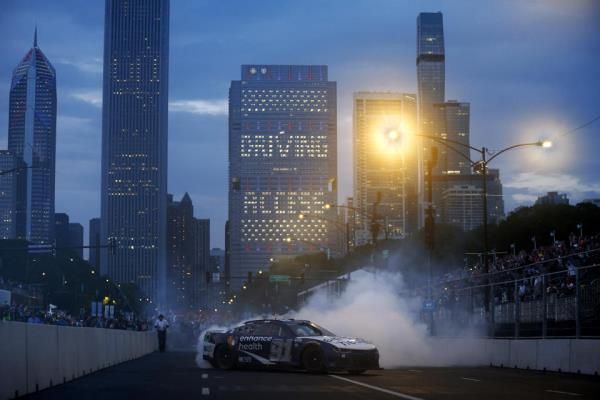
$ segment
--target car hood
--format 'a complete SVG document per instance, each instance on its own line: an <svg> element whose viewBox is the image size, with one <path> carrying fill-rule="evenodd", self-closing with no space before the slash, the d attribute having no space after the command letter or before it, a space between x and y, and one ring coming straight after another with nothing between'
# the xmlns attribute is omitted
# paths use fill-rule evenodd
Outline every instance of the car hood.
<svg viewBox="0 0 600 400"><path fill-rule="evenodd" d="M332 336L311 336L309 337L302 337L297 339L310 339L330 344L336 347L341 349L356 350L372 350L376 349L376 346L362 339L356 338L351 338Z"/></svg>

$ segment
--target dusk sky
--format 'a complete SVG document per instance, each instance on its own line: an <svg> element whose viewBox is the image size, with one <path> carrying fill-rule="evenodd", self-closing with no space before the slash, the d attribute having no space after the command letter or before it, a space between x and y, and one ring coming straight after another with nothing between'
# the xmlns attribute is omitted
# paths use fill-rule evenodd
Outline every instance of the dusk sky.
<svg viewBox="0 0 600 400"><path fill-rule="evenodd" d="M328 64L330 79L338 82L338 121L340 201L352 194L352 92L359 91L385 91L416 92L416 17L422 11L443 11L446 51L446 97L471 103L471 145L499 149L519 142L552 139L553 149L528 148L501 155L493 165L501 170L507 212L520 205L531 205L538 196L552 190L568 193L572 204L585 198L600 197L600 121L574 132L564 134L600 115L600 2L596 0L428 1L422 0L314 1L223 1L171 0L170 41L169 190L178 200L187 190L194 203L196 217L211 218L211 246L222 247L227 209L227 98L230 81L240 79L240 64ZM88 219L100 215L101 114L104 0L71 1L2 0L0 8L0 148L6 148L9 88L13 69L32 45L34 28L37 23L39 45L57 70L58 99L56 212L67 212L73 221L83 223L87 242Z"/></svg>

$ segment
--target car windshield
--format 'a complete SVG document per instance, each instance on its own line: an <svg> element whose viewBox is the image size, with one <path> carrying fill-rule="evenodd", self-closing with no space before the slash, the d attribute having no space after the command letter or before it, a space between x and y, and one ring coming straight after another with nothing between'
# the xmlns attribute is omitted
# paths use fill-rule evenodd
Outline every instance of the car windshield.
<svg viewBox="0 0 600 400"><path fill-rule="evenodd" d="M293 332L297 336L335 336L335 334L315 324L306 322L297 322L295 323L291 323L288 325Z"/></svg>

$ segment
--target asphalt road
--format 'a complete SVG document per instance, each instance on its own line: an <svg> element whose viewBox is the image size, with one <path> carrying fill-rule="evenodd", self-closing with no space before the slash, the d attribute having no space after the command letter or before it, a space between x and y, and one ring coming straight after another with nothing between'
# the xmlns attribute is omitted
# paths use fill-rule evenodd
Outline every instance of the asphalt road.
<svg viewBox="0 0 600 400"><path fill-rule="evenodd" d="M305 399L315 400L356 399L372 400L385 399L486 399L524 399L528 400L547 399L600 399L600 378L596 377L494 368L406 368L371 372L360 376L352 376L343 374L329 375L310 375L303 372L263 371L225 371L198 368L194 363L195 353L187 352L153 353L142 358L102 370L82 378L30 395L28 399L168 399L241 399L282 400Z"/></svg>

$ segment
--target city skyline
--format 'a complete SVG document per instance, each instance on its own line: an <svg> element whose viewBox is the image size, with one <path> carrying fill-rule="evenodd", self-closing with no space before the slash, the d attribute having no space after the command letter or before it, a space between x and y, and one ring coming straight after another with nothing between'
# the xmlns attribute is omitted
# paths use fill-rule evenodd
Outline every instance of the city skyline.
<svg viewBox="0 0 600 400"><path fill-rule="evenodd" d="M227 6L212 7L179 2L173 7L174 50L170 62L177 70L172 76L191 76L185 72L192 67L200 70L191 80L176 79L171 98L172 153L179 157L170 164L170 192L179 195L188 190L198 202L199 215L212 218L214 245L222 246L226 191L226 87L244 59L259 60L275 58L282 63L305 58L316 63L328 64L339 85L339 103L340 170L349 170L352 91L364 90L416 91L414 63L414 21L420 11L443 11L445 22L448 60L446 75L448 97L471 103L471 143L495 148L572 129L594 116L592 91L588 87L598 81L587 66L596 62L598 28L591 23L599 12L588 1L567 5L551 2L549 6L510 3L504 7L493 3L494 16L482 16L482 9L474 6L473 15L463 16L464 3L451 8L435 2L426 5L408 2L400 5L382 2L380 8L389 12L366 13L359 23L369 35L351 36L358 41L351 50L347 42L332 33L337 45L334 51L326 45L306 47L327 24L317 20L313 34L298 43L297 49L284 51L284 40L271 38L271 47L244 49L231 38L243 28L231 29L238 18ZM99 195L98 146L99 140L98 63L93 60L101 56L102 4L88 7L55 5L52 10L40 3L30 2L38 12L26 14L17 3L8 2L2 21L2 52L8 56L0 63L0 90L6 94L12 63L26 50L34 23L38 21L46 52L59 70L59 103L57 201L59 211L65 211L82 223L99 214ZM567 137L548 156L535 154L530 157L510 156L493 165L502 170L508 210L552 190L566 191L574 201L599 195L597 161L590 157L595 127ZM304 12L287 5L283 10L262 16L254 13L249 25L259 24L262 18L295 12L288 20L297 24ZM343 16L360 15L366 6L360 5L344 11L332 5L323 7L324 15L331 15L334 9ZM340 174L340 200L352 193L351 174ZM393 12L397 33L375 45L378 32L388 32ZM213 54L210 61L183 59L185 51ZM64 29L54 32L47 15L63 15ZM480 22L512 18L511 32L502 30L501 24L484 24ZM0 99L0 126L7 126L6 95ZM212 171L190 183L186 172L190 169ZM510 65L501 72L495 65L504 60L503 54L512 55ZM224 29L209 21L216 12L225 18ZM195 15L203 21L202 28L193 28L187 14ZM80 38L89 48L84 49L72 39L69 47L65 35ZM568 48L572 59L568 62L554 55ZM239 42L260 44L262 39L251 35ZM560 35L548 29L552 22L561 24ZM217 46L230 48L228 52L216 51ZM479 39L468 35L477 28ZM71 34L87 28L81 36ZM234 49L235 56L226 57ZM72 198L85 199L75 203Z"/></svg>

